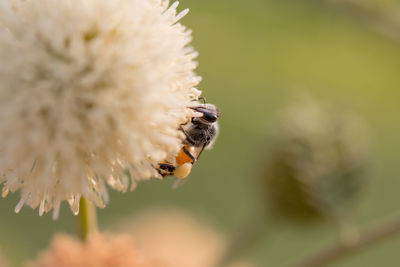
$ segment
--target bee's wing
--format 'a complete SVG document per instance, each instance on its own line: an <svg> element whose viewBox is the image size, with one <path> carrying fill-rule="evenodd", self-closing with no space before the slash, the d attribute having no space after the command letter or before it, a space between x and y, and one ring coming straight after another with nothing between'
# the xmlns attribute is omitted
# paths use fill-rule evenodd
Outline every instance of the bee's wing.
<svg viewBox="0 0 400 267"><path fill-rule="evenodd" d="M175 181L172 186L173 189L176 189L183 185L185 183L186 179L184 179L176 178Z"/></svg>

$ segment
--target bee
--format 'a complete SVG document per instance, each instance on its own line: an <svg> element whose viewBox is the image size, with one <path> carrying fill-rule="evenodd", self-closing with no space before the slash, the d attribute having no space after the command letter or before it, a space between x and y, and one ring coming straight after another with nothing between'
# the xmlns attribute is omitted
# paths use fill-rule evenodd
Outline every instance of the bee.
<svg viewBox="0 0 400 267"><path fill-rule="evenodd" d="M193 166L200 156L204 149L210 149L214 143L218 135L219 131L218 120L220 116L220 113L215 105L206 103L205 99L201 97L199 100L203 100L203 104L199 102L199 106L189 107L195 111L202 114L200 117L194 116L186 124L180 125L180 130L184 133L185 138L182 144L183 145L176 158L175 159L175 163L160 163L157 169L162 176L174 175L176 177L182 179L186 178L191 172Z"/></svg>

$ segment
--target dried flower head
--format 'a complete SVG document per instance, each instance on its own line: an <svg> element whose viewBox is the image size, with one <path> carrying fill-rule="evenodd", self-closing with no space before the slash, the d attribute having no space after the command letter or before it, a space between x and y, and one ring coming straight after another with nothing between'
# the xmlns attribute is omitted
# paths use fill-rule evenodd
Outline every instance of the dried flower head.
<svg viewBox="0 0 400 267"><path fill-rule="evenodd" d="M160 176L153 167L167 157L178 152L183 137L177 127L194 114L187 108L200 92L194 88L200 80L194 73L196 52L188 45L191 40L191 32L177 22L188 10L176 14L177 1L168 8L168 1L154 0L65 0L5 0L0 2L0 151L0 183L4 183L2 195L21 189L21 200L15 209L17 213L25 203L33 208L40 206L39 213L43 214L54 208L54 216L57 217L61 201L68 200L74 213L78 214L80 197L84 196L100 207L104 207L108 199L106 185L121 191L127 191L131 180L133 190L136 181Z"/></svg>
<svg viewBox="0 0 400 267"><path fill-rule="evenodd" d="M120 228L125 232L130 232L144 253L148 258L152 258L154 262L162 263L161 267L214 267L219 262L227 248L227 243L224 237L213 229L206 221L198 219L182 211L171 209L147 211L137 217L127 220ZM228 266L231 267L250 267L254 265L244 261L237 261Z"/></svg>
<svg viewBox="0 0 400 267"><path fill-rule="evenodd" d="M304 220L320 218L327 216L335 219L339 219L346 214L353 204L365 180L368 154L368 148L366 139L366 128L363 121L353 114L331 110L310 99L286 108L280 116L271 140L272 146L269 150L268 161L264 176L267 183L267 195L275 210L294 219Z"/></svg>
<svg viewBox="0 0 400 267"><path fill-rule="evenodd" d="M130 236L124 235L106 235L98 234L92 235L84 242L65 235L58 234L53 240L49 249L40 253L37 259L26 264L27 267L108 267L151 267L162 266L150 262L144 257L140 250Z"/></svg>

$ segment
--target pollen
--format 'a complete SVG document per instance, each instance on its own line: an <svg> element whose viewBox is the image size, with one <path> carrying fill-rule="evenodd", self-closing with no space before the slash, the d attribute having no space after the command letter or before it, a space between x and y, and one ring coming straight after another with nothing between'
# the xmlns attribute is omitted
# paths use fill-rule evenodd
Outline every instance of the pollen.
<svg viewBox="0 0 400 267"><path fill-rule="evenodd" d="M175 176L178 178L183 179L187 177L190 173L192 169L193 165L190 163L186 163L180 166L175 170L174 175Z"/></svg>

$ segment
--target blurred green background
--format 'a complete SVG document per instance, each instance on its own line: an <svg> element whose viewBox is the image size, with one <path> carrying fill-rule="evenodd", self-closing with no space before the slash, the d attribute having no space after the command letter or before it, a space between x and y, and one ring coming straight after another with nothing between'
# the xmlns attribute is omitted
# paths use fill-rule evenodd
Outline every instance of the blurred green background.
<svg viewBox="0 0 400 267"><path fill-rule="evenodd" d="M220 123L221 133L214 149L204 153L186 184L177 190L170 189L173 180L141 182L135 191L125 194L111 192L111 201L106 209L99 211L99 220L103 229L111 229L118 220L148 207L161 206L178 206L205 217L209 217L221 231L230 234L250 215L264 208L258 177L262 167L259 145L262 141L274 115L299 93L306 92L325 102L334 103L357 112L367 120L372 130L373 167L371 180L363 195L355 214L356 224L362 228L398 210L400 183L397 151L400 151L400 121L399 117L400 83L400 43L372 29L369 24L340 9L314 1L268 0L250 0L246 1L228 0L181 0L180 9L189 7L191 11L183 20L184 24L193 29L194 40L193 44L200 53L198 73L204 78L200 86L208 101L217 105L223 113ZM22 262L33 257L46 246L56 231L75 233L75 220L65 203L58 221L53 221L50 214L43 217L36 216L38 211L25 208L17 216L13 210L18 201L18 194L13 194L0 201L0 246L13 264L20 266ZM246 256L260 266L286 266L308 255L322 246L337 239L337 229L330 223L315 224L307 226L270 219L264 236ZM400 235L376 245L372 248L336 263L331 266L400 266Z"/></svg>

